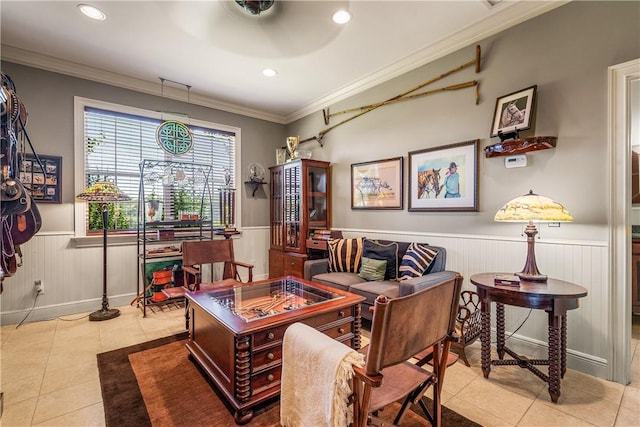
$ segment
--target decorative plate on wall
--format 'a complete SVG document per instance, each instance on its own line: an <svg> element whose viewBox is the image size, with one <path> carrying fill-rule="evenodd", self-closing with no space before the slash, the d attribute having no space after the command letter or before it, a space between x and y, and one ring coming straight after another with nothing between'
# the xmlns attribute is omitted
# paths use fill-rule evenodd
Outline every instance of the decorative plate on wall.
<svg viewBox="0 0 640 427"><path fill-rule="evenodd" d="M176 121L165 121L157 127L156 136L157 144L166 152L173 155L182 155L187 153L193 148L193 135L188 126L183 123Z"/></svg>
<svg viewBox="0 0 640 427"><path fill-rule="evenodd" d="M261 182L264 180L265 172L265 168L259 163L253 163L249 165L248 170L248 176L250 181L253 182Z"/></svg>

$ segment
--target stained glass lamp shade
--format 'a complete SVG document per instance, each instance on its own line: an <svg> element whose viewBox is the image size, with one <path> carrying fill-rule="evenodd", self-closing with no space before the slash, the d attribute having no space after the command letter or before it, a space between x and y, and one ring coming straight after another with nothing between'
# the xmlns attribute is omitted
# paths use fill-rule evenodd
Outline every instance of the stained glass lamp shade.
<svg viewBox="0 0 640 427"><path fill-rule="evenodd" d="M495 215L494 220L504 222L526 222L525 234L527 235L528 249L525 265L522 271L515 274L525 281L547 282L547 276L540 273L537 267L535 257L535 236L538 232L534 222L572 222L573 218L563 205L547 197L536 194L531 189L528 194L517 197L505 204Z"/></svg>
<svg viewBox="0 0 640 427"><path fill-rule="evenodd" d="M113 183L105 181L101 181L92 185L76 197L90 203L101 203L103 224L103 286L102 305L101 309L90 314L89 321L99 321L111 319L119 316L121 312L117 309L110 309L107 296L107 243L108 203L130 200L130 197L124 193Z"/></svg>

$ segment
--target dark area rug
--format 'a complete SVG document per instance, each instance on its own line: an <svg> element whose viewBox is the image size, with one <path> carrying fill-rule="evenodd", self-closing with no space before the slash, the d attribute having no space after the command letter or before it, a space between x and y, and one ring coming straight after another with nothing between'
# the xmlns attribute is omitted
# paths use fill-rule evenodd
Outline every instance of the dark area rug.
<svg viewBox="0 0 640 427"><path fill-rule="evenodd" d="M184 344L187 333L176 335L104 353L98 354L98 365L107 427L138 426L234 426L233 411L194 362L190 360ZM254 411L254 417L248 425L258 427L279 427L279 403L275 400ZM443 406L443 426L480 426ZM419 408L414 407L415 412L407 411L401 426L413 427L430 425ZM396 408L390 407L381 413L381 417L392 419L400 405ZM423 398L429 407L429 398Z"/></svg>

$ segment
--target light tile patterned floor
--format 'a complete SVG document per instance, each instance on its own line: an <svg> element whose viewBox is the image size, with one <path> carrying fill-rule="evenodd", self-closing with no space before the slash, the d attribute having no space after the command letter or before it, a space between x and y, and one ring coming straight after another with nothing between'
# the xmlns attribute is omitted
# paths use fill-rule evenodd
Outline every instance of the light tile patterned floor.
<svg viewBox="0 0 640 427"><path fill-rule="evenodd" d="M183 308L175 308L149 314L145 319L137 308L121 306L122 316L105 322L89 322L86 315L67 316L59 319L25 324L16 329L16 325L4 325L0 330L1 388L4 393L4 413L0 422L2 427L25 426L104 426L104 414L95 354L174 334L184 330ZM592 377L569 369L562 383L560 404L551 404L545 384L526 370L507 366L493 368L489 380L483 377L480 367L480 347L478 342L468 350L471 369L460 362L447 369L443 395L444 405L485 426L640 426L640 319L637 315L634 319L632 347L634 352L631 384L626 386Z"/></svg>

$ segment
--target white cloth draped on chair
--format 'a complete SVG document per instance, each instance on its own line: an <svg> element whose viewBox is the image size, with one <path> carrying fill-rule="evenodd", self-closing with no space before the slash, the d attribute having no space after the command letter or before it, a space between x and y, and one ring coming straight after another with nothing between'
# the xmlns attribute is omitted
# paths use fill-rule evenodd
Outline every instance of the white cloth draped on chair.
<svg viewBox="0 0 640 427"><path fill-rule="evenodd" d="M281 383L280 422L283 427L318 427L322 426L343 427L351 422L352 410L348 403L348 398L351 393L351 379L353 375L353 365L364 367L364 356L349 347L302 323L294 323L286 330L283 341L283 357Z"/></svg>

